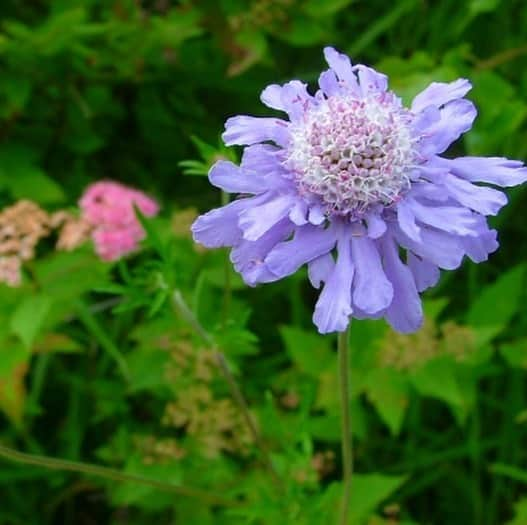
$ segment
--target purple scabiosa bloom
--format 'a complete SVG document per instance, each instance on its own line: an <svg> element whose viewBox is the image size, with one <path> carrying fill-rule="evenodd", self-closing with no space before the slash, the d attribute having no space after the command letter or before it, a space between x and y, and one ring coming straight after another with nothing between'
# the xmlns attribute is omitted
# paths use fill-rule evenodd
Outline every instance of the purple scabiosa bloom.
<svg viewBox="0 0 527 525"><path fill-rule="evenodd" d="M478 181L499 186L514 186L527 180L527 170L521 162L497 157L460 157L452 159L441 157L450 144L471 128L477 110L464 96L472 88L468 80L460 79L450 83L433 83L414 98L410 109L403 106L400 98L388 89L387 77L364 65L352 65L348 57L329 47L323 51L330 68L319 76L319 90L312 96L304 83L297 80L265 88L260 99L271 108L285 112L289 119L238 116L228 119L223 137L227 145L245 145L240 167L228 161L218 161L209 173L211 183L227 192L241 194L234 202L199 217L191 227L196 241L208 247L232 246L231 260L248 285L275 281L292 274L306 263L311 284L321 290L312 319L321 333L346 330L350 318L385 318L395 330L405 333L416 331L422 323L422 307L419 293L437 283L441 269L451 270L459 267L465 255L475 262L483 262L498 246L495 230L489 229L485 216L497 214L508 198L495 188L473 184Z"/></svg>

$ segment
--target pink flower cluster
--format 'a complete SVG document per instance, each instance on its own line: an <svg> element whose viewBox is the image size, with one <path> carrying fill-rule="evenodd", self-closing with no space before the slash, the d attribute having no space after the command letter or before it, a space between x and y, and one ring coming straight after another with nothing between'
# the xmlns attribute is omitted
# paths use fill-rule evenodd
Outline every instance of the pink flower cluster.
<svg viewBox="0 0 527 525"><path fill-rule="evenodd" d="M118 259L122 256L136 250L140 241L145 237L145 233L135 214L134 205L140 210L143 215L150 217L158 214L159 206L155 201L143 193L116 182L108 181L101 181L87 187L79 202L83 219L87 221L92 227L92 236L97 254L105 261L113 261Z"/></svg>

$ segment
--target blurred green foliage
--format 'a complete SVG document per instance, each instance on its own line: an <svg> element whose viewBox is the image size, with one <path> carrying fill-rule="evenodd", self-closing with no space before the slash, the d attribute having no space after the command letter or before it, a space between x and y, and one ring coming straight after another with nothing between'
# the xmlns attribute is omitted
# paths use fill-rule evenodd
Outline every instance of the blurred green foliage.
<svg viewBox="0 0 527 525"><path fill-rule="evenodd" d="M27 266L20 288L0 286L0 442L29 452L101 464L168 483L204 489L234 505L217 505L135 484L115 482L5 462L0 470L0 524L285 524L333 524L339 496L340 436L335 340L318 336L310 320L314 296L303 274L254 290L245 288L222 252L203 252L193 246L187 231L196 209L205 210L220 203L221 196L202 177L216 158L236 156L217 142L225 118L237 113L264 114L257 95L267 84L298 78L314 83L322 66L322 46L330 44L390 74L391 87L408 100L431 81L469 77L480 114L474 129L452 153L527 158L527 9L523 0L320 0L30 0L3 0L0 21L0 205L28 198L51 210L74 206L85 185L104 177L124 181L156 196L163 205L162 217L144 222L149 234L142 253L115 264L99 262L88 246L70 253L57 253L48 242ZM351 509L353 524L527 524L527 408L526 213L524 191L510 191L510 204L496 221L503 248L480 268L467 262L459 272L446 274L427 298L427 324L416 336L393 336L382 322L354 322L352 329L352 406L356 459ZM229 397L229 389L210 361L210 350L175 311L171 298L178 288L235 370L281 480L278 484L269 473Z"/></svg>

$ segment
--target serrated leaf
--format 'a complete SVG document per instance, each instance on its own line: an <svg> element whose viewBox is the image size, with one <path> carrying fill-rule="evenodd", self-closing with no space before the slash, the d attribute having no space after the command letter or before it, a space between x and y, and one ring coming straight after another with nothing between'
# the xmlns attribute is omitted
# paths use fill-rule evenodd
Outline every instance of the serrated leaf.
<svg viewBox="0 0 527 525"><path fill-rule="evenodd" d="M407 476L390 476L377 473L363 474L354 473L353 478L351 495L349 525L365 525L366 521L384 501L406 481ZM324 523L324 525L334 523L339 507L342 491L342 484L334 482L330 484L316 502L317 515L316 520L308 523ZM321 521L321 517L330 517L330 519Z"/></svg>
<svg viewBox="0 0 527 525"><path fill-rule="evenodd" d="M381 474L373 473L371 474L354 474L352 488L350 507L350 524L360 523L369 517L381 503L385 500L406 481L407 476L389 476Z"/></svg>
<svg viewBox="0 0 527 525"><path fill-rule="evenodd" d="M53 253L46 257L34 262L34 273L37 281L43 292L54 300L50 317L54 321L58 321L71 314L74 302L84 293L101 285L109 271L111 266L98 260L91 251L77 250L73 252L63 252Z"/></svg>
<svg viewBox="0 0 527 525"><path fill-rule="evenodd" d="M380 416L390 430L392 435L399 435L409 401L409 396L408 383L406 377L394 369L386 368L377 368L369 374L366 389L366 393L369 400L375 407Z"/></svg>
<svg viewBox="0 0 527 525"><path fill-rule="evenodd" d="M305 331L296 327L288 326L282 326L280 329L281 336L288 354L297 367L304 373L312 376L318 378L323 371L336 359L334 354L330 348L328 339L317 334L313 331Z"/></svg>
<svg viewBox="0 0 527 525"><path fill-rule="evenodd" d="M131 392L151 390L167 385L166 374L166 366L170 357L168 352L153 348L139 348L127 357L128 366L130 377L129 386Z"/></svg>
<svg viewBox="0 0 527 525"><path fill-rule="evenodd" d="M484 288L482 292L472 304L467 316L467 321L469 325L476 327L490 326L493 327L505 327L519 308L520 299L524 289L525 269L525 265L522 264L510 270L498 278L496 282Z"/></svg>
<svg viewBox="0 0 527 525"><path fill-rule="evenodd" d="M451 357L441 357L429 361L419 368L411 372L410 377L413 385L422 395L429 396L442 401L457 408L464 408L466 402L456 378L455 368L456 364Z"/></svg>

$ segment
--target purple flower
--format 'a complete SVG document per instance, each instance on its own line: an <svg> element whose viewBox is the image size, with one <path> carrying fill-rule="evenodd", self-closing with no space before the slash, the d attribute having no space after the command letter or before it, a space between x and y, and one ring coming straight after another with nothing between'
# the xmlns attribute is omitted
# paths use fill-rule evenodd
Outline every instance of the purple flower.
<svg viewBox="0 0 527 525"><path fill-rule="evenodd" d="M311 284L322 289L312 318L321 333L346 330L350 318L386 318L393 328L404 333L417 330L422 322L422 307L419 293L437 283L441 269L457 269L466 255L475 262L482 262L498 247L495 230L489 229L485 216L496 214L507 201L506 195L492 187L475 185L474 181L509 187L527 181L527 170L521 162L501 158L463 157L448 159L440 156L460 135L469 130L476 115L474 104L463 98L472 86L463 78L450 83L433 83L417 96L409 109L387 87L387 77L364 65L352 65L348 57L328 47L323 51L330 68L319 76L319 89L313 97L300 80L266 87L260 98L267 106L285 112L290 119L239 116L228 119L223 137L227 145L246 145L240 166L219 160L209 173L211 183L227 192L242 194L236 201L199 217L192 226L194 239L208 247L232 246L231 260L248 285L274 281L290 275L306 263Z"/></svg>

